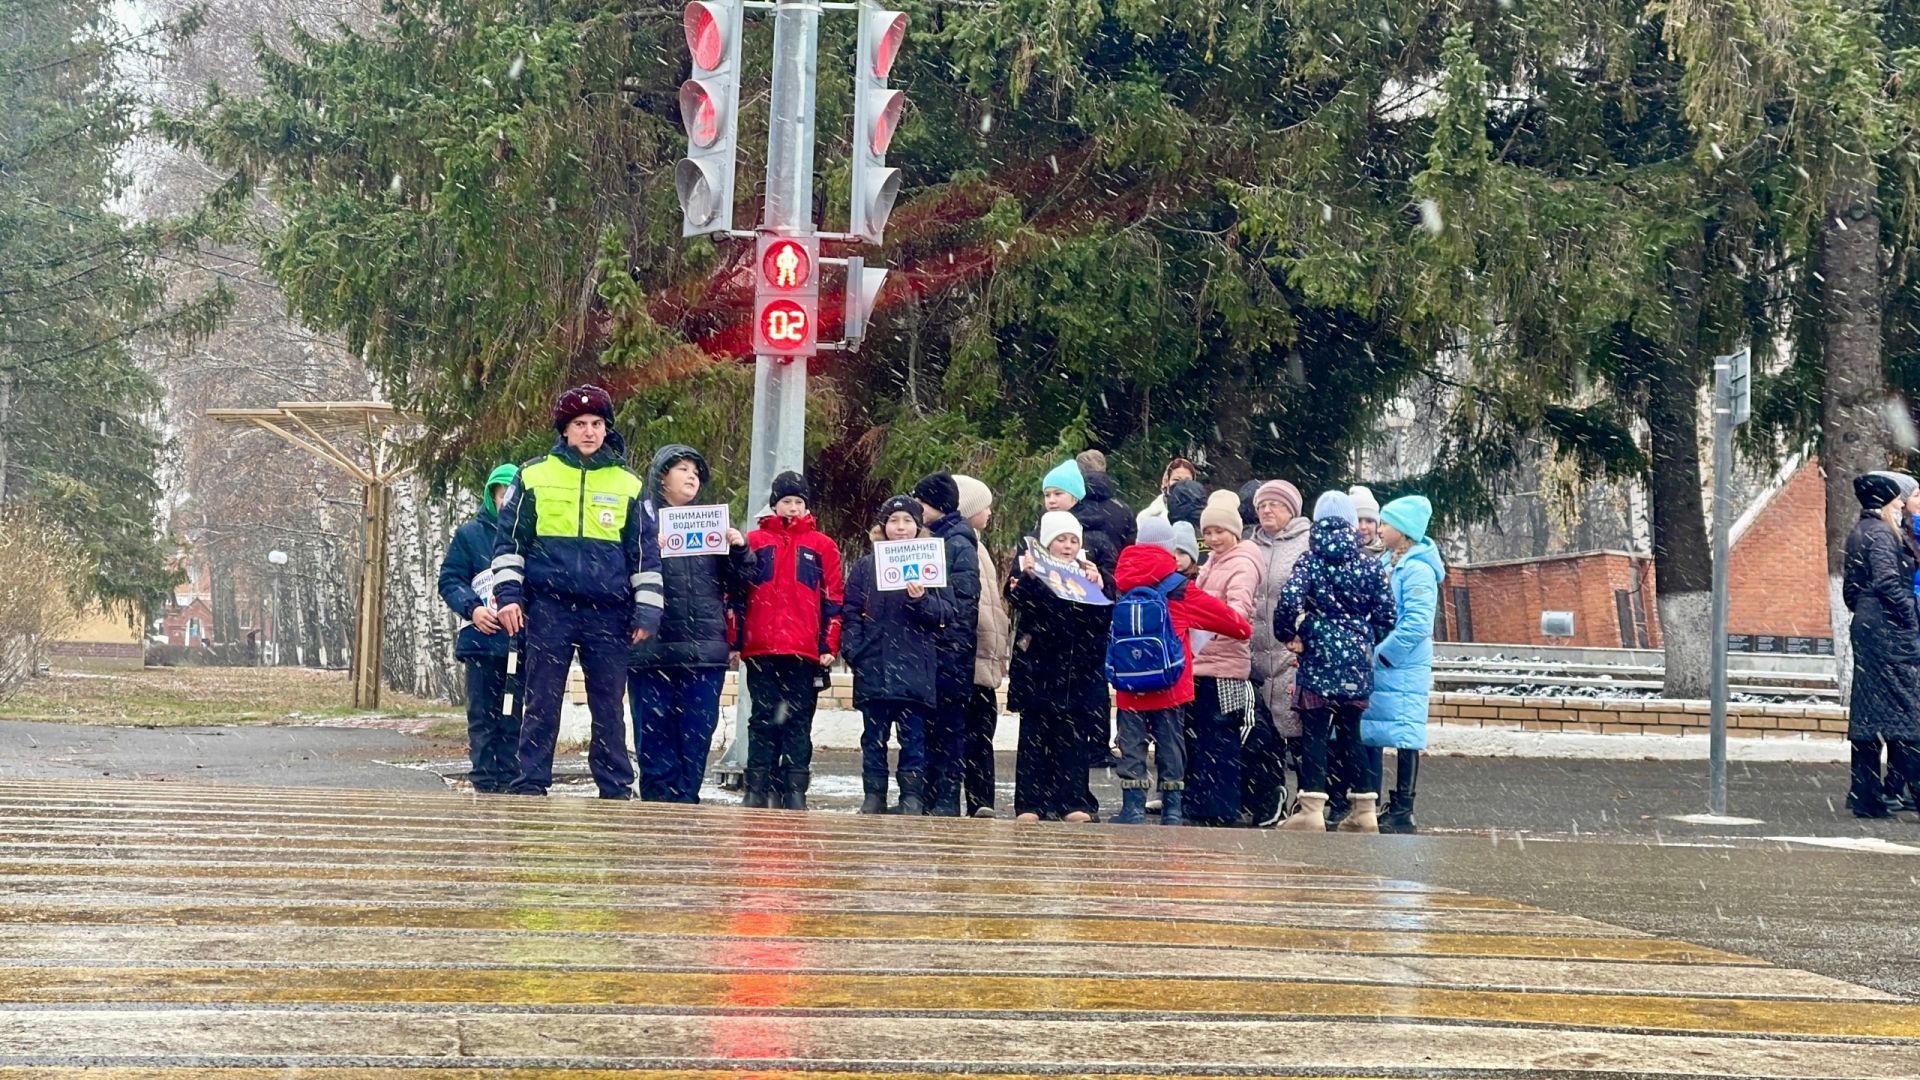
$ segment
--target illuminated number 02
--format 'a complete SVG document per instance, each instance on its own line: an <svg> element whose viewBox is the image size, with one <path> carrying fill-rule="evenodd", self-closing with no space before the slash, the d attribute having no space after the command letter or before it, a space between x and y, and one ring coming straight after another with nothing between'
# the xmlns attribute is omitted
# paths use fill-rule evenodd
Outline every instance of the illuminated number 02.
<svg viewBox="0 0 1920 1080"><path fill-rule="evenodd" d="M768 311L766 325L767 338L774 342L798 344L804 340L806 327L807 316L804 311L776 310Z"/></svg>

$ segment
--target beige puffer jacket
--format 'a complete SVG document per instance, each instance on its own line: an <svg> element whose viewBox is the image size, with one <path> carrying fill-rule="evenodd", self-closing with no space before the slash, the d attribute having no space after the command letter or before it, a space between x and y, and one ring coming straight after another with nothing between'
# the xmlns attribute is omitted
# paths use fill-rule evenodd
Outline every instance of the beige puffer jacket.
<svg viewBox="0 0 1920 1080"><path fill-rule="evenodd" d="M1311 524L1305 516L1298 516L1276 537L1270 537L1256 526L1247 542L1258 546L1264 565L1254 614L1251 653L1253 678L1259 685L1257 691L1273 718L1278 733L1284 737L1299 737L1302 733L1301 720L1292 707L1296 657L1275 638L1273 623L1278 600L1297 562L1308 550Z"/></svg>
<svg viewBox="0 0 1920 1080"><path fill-rule="evenodd" d="M1007 678L1011 653L1011 622L1005 599L1004 588L994 563L984 543L977 543L981 588L981 594L978 612L976 657L974 671L974 685L997 689Z"/></svg>

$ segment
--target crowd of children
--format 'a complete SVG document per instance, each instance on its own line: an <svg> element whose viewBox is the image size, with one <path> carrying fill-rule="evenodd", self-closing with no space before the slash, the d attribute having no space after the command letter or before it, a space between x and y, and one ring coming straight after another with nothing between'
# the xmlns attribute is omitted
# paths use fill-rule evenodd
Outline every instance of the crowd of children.
<svg viewBox="0 0 1920 1080"><path fill-rule="evenodd" d="M804 811L811 773L813 715L830 668L842 659L853 672L853 703L862 713L863 813L997 817L993 744L1002 687L1019 723L1012 813L1022 820L1099 821L1089 770L1112 768L1123 796L1112 823L1140 824L1157 808L1161 824L1409 831L1431 676L1433 619L1445 567L1426 533L1432 509L1423 497L1402 497L1380 508L1365 488L1323 493L1305 517L1299 490L1279 479L1205 495L1190 461L1171 463L1155 503L1136 519L1114 496L1101 456L1091 451L1050 470L1043 481L1040 518L1021 549L996 562L984 541L994 494L975 478L936 472L878 506L870 521L872 543L938 539L945 566L939 582L883 585L880 560L868 550L843 572L841 549L816 527L808 481L793 471L776 476L752 531L727 530L724 554L650 561L633 554L635 594L660 603L656 629L634 629L628 679L643 799L695 803L706 768L724 672L737 653L751 703L743 805ZM657 451L644 482L645 527L656 528L660 509L692 504L710 477L699 452L677 444ZM475 627L461 639L477 698L497 681L496 621L472 588L442 589ZM476 782L498 791L512 787L506 752L475 734ZM444 586L482 562L478 535L450 554ZM1384 814L1376 808L1386 747L1396 749L1396 785ZM502 727L495 695L479 705L486 731Z"/></svg>

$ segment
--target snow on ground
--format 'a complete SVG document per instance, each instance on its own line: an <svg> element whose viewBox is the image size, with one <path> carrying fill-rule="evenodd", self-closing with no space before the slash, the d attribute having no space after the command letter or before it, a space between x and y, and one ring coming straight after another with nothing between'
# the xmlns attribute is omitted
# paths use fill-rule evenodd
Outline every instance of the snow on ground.
<svg viewBox="0 0 1920 1080"><path fill-rule="evenodd" d="M1429 725L1429 753L1476 757L1609 760L1707 760L1708 740L1704 733L1678 736L1516 731L1448 725ZM1731 761L1764 762L1835 763L1848 761L1849 744L1840 739L1794 738L1728 738L1728 756ZM822 710L815 715L814 744L821 749L858 749L863 717L853 710ZM1017 745L1018 715L1003 714L994 738L996 750L1012 754ZM578 712L577 734L563 730L563 741L585 742L587 728L585 707L568 706L569 719ZM716 748L733 738L733 711L726 710L716 733Z"/></svg>

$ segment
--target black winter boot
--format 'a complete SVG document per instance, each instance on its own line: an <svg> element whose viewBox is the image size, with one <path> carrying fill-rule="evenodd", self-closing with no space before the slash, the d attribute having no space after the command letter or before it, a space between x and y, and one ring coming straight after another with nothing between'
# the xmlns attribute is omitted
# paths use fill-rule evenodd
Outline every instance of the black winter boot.
<svg viewBox="0 0 1920 1080"><path fill-rule="evenodd" d="M1379 832L1389 834L1414 834L1419 830L1413 816L1414 796L1396 791L1390 793L1388 806L1379 819Z"/></svg>
<svg viewBox="0 0 1920 1080"><path fill-rule="evenodd" d="M1885 786L1881 773L1879 741L1874 739L1853 740L1851 747L1851 784L1845 805L1855 818L1887 818L1892 812L1885 799Z"/></svg>
<svg viewBox="0 0 1920 1080"><path fill-rule="evenodd" d="M787 781L787 788L784 800L784 809L802 811L807 810L806 793L810 784L810 772L806 770L790 770L786 773Z"/></svg>
<svg viewBox="0 0 1920 1080"><path fill-rule="evenodd" d="M886 802L887 781L884 775L877 776L868 775L863 777L865 797L858 813L865 815L878 815L887 813Z"/></svg>
<svg viewBox="0 0 1920 1080"><path fill-rule="evenodd" d="M1381 833L1410 834L1418 832L1413 813L1421 751L1400 748L1396 753L1396 786L1390 797L1386 811L1380 817L1379 825Z"/></svg>
<svg viewBox="0 0 1920 1080"><path fill-rule="evenodd" d="M742 806L746 808L769 808L768 790L770 777L768 771L763 769L747 769L744 774L744 792Z"/></svg>
<svg viewBox="0 0 1920 1080"><path fill-rule="evenodd" d="M901 794L897 812L904 816L924 816L926 812L924 800L924 774L917 772L900 772L897 777Z"/></svg>

